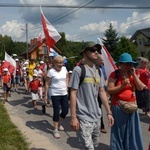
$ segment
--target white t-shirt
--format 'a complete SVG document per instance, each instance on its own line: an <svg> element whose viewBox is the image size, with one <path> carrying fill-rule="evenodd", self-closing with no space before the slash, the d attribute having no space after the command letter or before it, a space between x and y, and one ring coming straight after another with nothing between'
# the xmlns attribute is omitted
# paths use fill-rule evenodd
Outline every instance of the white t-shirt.
<svg viewBox="0 0 150 150"><path fill-rule="evenodd" d="M34 69L34 74L37 74L38 76L44 72L40 69L38 70Z"/></svg>
<svg viewBox="0 0 150 150"><path fill-rule="evenodd" d="M51 78L51 79L50 89L49 87L50 91L51 96L62 95L66 95L67 93L66 77L68 72L66 68L66 67L63 66L61 70L62 71L57 72L59 71L57 71L53 68L50 69L47 74L48 77Z"/></svg>

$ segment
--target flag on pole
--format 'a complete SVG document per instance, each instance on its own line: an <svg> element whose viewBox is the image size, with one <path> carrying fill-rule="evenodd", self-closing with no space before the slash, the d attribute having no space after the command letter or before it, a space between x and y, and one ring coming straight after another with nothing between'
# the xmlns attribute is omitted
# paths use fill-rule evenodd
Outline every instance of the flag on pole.
<svg viewBox="0 0 150 150"><path fill-rule="evenodd" d="M45 38L43 30L39 33L39 35L37 39L39 46L42 44L42 40Z"/></svg>
<svg viewBox="0 0 150 150"><path fill-rule="evenodd" d="M15 76L16 74L16 70L15 72L16 68L16 61L9 55L5 52L5 58L4 67L7 68L8 68L10 74Z"/></svg>
<svg viewBox="0 0 150 150"><path fill-rule="evenodd" d="M110 54L107 49L99 38L97 38L97 43L101 45L102 48L101 51L104 63L104 66L107 78L107 80L111 72L115 71L117 68L115 64L115 62Z"/></svg>
<svg viewBox="0 0 150 150"><path fill-rule="evenodd" d="M55 57L59 54L52 48L50 48L50 52L53 56L54 57Z"/></svg>
<svg viewBox="0 0 150 150"><path fill-rule="evenodd" d="M40 7L41 11L41 16L42 20L43 30L45 35L46 41L50 52L50 48L61 38L61 36L57 31L46 18L43 13L41 8Z"/></svg>

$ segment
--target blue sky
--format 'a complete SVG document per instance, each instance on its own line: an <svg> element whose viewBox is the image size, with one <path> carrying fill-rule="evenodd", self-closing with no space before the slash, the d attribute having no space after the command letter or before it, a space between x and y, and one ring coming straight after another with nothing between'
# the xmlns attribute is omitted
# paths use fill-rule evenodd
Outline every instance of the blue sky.
<svg viewBox="0 0 150 150"><path fill-rule="evenodd" d="M86 9L82 8L78 9L72 8L67 9L65 8L47 8L43 7L42 9L45 16L49 21L56 29L59 32L65 32L67 40L76 41L92 41L96 42L97 37L102 38L104 37L104 33L106 29L108 29L110 22L113 26L117 31L119 36L124 36L131 37L137 30L150 27L150 13L149 9L99 9L101 8L95 9ZM37 37L41 30L42 30L40 14L40 8L36 7L0 7L0 32L3 36L4 34L11 36L14 41L25 41L26 39L25 28L25 24L28 23L28 39L29 41L33 38ZM120 7L150 7L150 0L139 1L135 0L128 0L124 1L120 0L108 0L110 1L102 0L56 0L52 2L52 0L42 0L42 4L40 0L12 0L7 0L7 2L4 0L0 0L0 4L40 4L68 6L77 6L77 5L81 6L85 5L90 6Z"/></svg>

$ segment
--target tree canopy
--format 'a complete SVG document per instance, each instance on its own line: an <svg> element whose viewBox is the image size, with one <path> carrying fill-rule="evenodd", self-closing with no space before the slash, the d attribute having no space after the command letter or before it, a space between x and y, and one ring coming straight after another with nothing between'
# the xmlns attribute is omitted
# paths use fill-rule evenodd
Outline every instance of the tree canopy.
<svg viewBox="0 0 150 150"><path fill-rule="evenodd" d="M135 45L128 39L125 37L121 37L119 42L114 51L112 57L115 58L113 59L117 61L118 60L120 55L125 52L130 53L134 60L135 59L138 57L138 52Z"/></svg>
<svg viewBox="0 0 150 150"><path fill-rule="evenodd" d="M107 29L106 30L104 33L105 38L102 38L102 41L103 43L111 54L112 54L118 44L119 40L118 34L116 30L116 28L115 30L110 22L109 28Z"/></svg>
<svg viewBox="0 0 150 150"><path fill-rule="evenodd" d="M111 54L115 61L117 61L119 57L123 52L127 52L131 54L134 60L137 56L138 58L138 53L136 47L128 38L124 37L119 37L116 28L115 30L110 22L109 28L104 31L104 36L106 37L102 39L103 44L104 44ZM92 42L94 41L89 41L85 42L83 41L79 42L67 41L65 37L65 33L61 32L63 33L60 33L62 38L56 43L56 46L60 49L62 53L61 55L66 57L68 61L69 67L69 69L73 69L73 68L77 62L81 59L80 52L81 50L85 48L88 43ZM18 56L23 52L26 50L26 42L14 42L11 37L7 36L8 35L2 36L0 33L0 59L3 59L4 57L4 51L5 51L10 55L12 55L14 53L18 55Z"/></svg>

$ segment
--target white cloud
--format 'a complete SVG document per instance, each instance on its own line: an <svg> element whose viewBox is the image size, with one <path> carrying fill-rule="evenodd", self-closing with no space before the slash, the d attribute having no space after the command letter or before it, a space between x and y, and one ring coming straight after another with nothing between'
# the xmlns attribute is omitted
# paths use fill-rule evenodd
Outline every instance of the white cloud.
<svg viewBox="0 0 150 150"><path fill-rule="evenodd" d="M1 33L9 36L16 37L16 38L20 36L22 32L21 29L21 28L25 25L16 21L18 20L14 20L10 21L7 21L5 25L4 23L3 27L2 25L0 29Z"/></svg>
<svg viewBox="0 0 150 150"><path fill-rule="evenodd" d="M77 34L73 35L65 34L65 38L69 41L73 41L75 38L76 40L75 41L78 41L78 35Z"/></svg>
<svg viewBox="0 0 150 150"><path fill-rule="evenodd" d="M1 32L3 36L6 35L11 36L14 41L18 41L22 40L20 41L25 41L26 29L26 28L25 24L21 23L20 24L17 20L13 20L11 21L7 21L5 25L4 23L3 27L2 25L0 29L0 34ZM28 25L32 28L35 27L31 24ZM22 37L22 35L24 35L23 38L25 39L21 39ZM32 36L35 37L33 33L32 32Z"/></svg>
<svg viewBox="0 0 150 150"><path fill-rule="evenodd" d="M58 4L63 5L68 5L66 6L72 5L76 5L78 3L74 0L66 0L68 1L64 0L58 0Z"/></svg>
<svg viewBox="0 0 150 150"><path fill-rule="evenodd" d="M91 35L91 36L93 35L98 36L102 35L100 36L103 37L103 35L106 29L108 29L108 28L111 22L114 28L116 28L118 27L118 23L117 21L113 21L107 20L106 21L102 21L99 23L90 23L86 25L80 27L80 29L78 33L77 35L77 33L74 35L69 35L69 33L66 37L67 40L73 40L77 41L80 40L80 41L87 37Z"/></svg>
<svg viewBox="0 0 150 150"><path fill-rule="evenodd" d="M111 22L113 27L118 32L118 36L123 36L123 35L127 37L131 37L136 30L137 30L148 27L150 26L150 13L146 12L146 13L133 12L131 16L126 18L126 21L124 22L119 22L119 20L110 20L102 21L98 23L91 23L84 25L80 27L80 32L79 30L78 36L76 35L78 34L71 36L70 34L69 38L72 39L76 39L76 37L82 37L84 36L82 35L90 35L95 34L104 35L105 30L107 30Z"/></svg>
<svg viewBox="0 0 150 150"><path fill-rule="evenodd" d="M134 32L137 30L148 27L150 26L150 20L149 22L150 18L150 14L149 12L145 13L133 12L131 17L129 17L125 20L127 21L125 22L120 23L120 26L118 28L120 33L123 34L131 34L131 31L135 31Z"/></svg>
<svg viewBox="0 0 150 150"><path fill-rule="evenodd" d="M78 11L68 15L65 15L75 9L67 10L67 13L65 9L55 9L43 8L44 13L47 18L56 28L60 30L60 32L65 32L67 40L91 40L98 36L103 38L105 30L109 28L110 22L117 31L119 36L126 35L124 36L131 35L138 29L145 28L150 26L150 12L143 11L138 10L132 13L131 14L132 10L122 11L125 13L120 13L120 11L114 10L115 11L110 10L96 9L81 9ZM36 37L39 33L41 28L38 28L39 24L41 24L41 21L39 8L34 7L28 8L24 7L18 9L21 9L20 14L16 13L10 13L9 17L5 16L7 21L7 22L1 22L0 33L11 36L13 40L25 41L25 33L21 40L20 38L24 31L21 30L21 28L25 28L25 24L27 21L29 28L29 39ZM64 5L76 5L89 2L75 0L58 0L54 1L44 0L18 0L22 4L38 4L43 3L41 4ZM101 3L98 1L93 1L96 3ZM146 4L143 1L142 4ZM25 23L21 23L22 20ZM32 30L31 27L35 27ZM2 13L7 14L2 11Z"/></svg>

